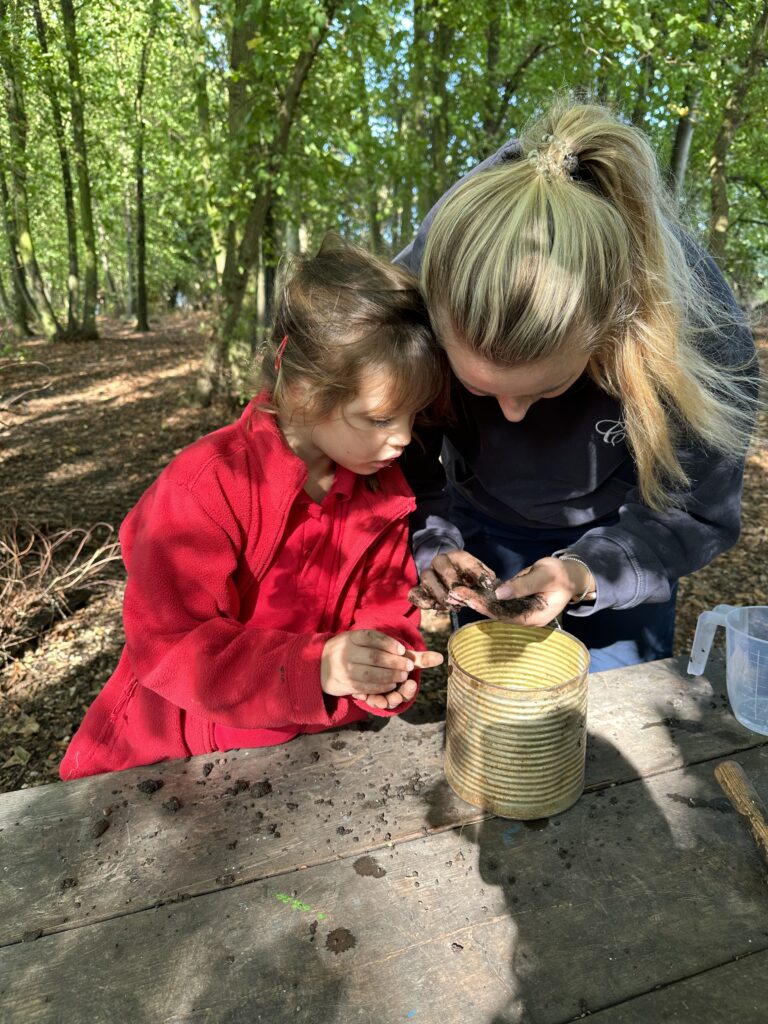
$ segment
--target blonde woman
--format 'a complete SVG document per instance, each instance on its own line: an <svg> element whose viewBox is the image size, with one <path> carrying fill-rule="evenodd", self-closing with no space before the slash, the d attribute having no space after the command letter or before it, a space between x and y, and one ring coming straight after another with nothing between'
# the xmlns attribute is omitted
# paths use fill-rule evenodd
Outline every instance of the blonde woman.
<svg viewBox="0 0 768 1024"><path fill-rule="evenodd" d="M519 620L538 626L566 610L565 627L590 647L593 671L669 656L672 650L677 580L710 561L738 539L744 458L754 417L758 377L752 337L717 266L675 222L647 138L600 106L558 102L532 129L474 169L440 200L398 261L420 275L436 334L453 370L453 421L410 448L404 469L419 501L412 536L424 604L465 603L481 614L493 614L489 601L465 586L489 567L502 582L494 591L498 599L538 597Z"/></svg>

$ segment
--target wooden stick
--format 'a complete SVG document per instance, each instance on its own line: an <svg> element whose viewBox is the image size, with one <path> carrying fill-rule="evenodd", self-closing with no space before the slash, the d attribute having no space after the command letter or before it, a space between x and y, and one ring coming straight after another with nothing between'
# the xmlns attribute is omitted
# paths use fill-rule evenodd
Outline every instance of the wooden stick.
<svg viewBox="0 0 768 1024"><path fill-rule="evenodd" d="M715 777L744 824L752 835L762 859L768 866L768 824L766 820L766 809L746 774L740 764L734 761L724 761L714 769Z"/></svg>

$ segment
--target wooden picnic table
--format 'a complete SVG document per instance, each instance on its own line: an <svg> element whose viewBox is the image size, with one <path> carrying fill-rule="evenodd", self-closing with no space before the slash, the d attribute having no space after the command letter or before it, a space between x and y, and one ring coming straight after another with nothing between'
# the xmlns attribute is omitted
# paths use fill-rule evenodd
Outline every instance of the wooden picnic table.
<svg viewBox="0 0 768 1024"><path fill-rule="evenodd" d="M301 737L283 747L217 754L0 796L2 903L0 926L0 1021L10 1022L165 1022L355 1024L504 1024L521 1021L555 1024L589 1016L603 1024L763 1024L768 1018L768 890L764 863L712 776L715 764L735 756L764 797L768 794L768 740L739 726L728 709L722 663L714 663L707 678L691 679L680 661L669 660L591 676L586 793L571 810L547 820L525 823L488 816L455 797L442 775L443 720L439 700L397 718L327 734Z"/></svg>

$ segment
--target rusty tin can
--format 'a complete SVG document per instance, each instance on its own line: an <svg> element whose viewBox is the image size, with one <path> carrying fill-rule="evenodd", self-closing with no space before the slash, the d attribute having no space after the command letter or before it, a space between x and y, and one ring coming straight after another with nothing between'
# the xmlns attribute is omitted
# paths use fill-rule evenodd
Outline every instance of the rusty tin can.
<svg viewBox="0 0 768 1024"><path fill-rule="evenodd" d="M579 640L557 629L522 626L487 620L466 625L452 635L448 644L448 685L446 727L445 773L451 788L465 801L504 817L531 820L562 812L577 801L584 789L589 651Z"/></svg>

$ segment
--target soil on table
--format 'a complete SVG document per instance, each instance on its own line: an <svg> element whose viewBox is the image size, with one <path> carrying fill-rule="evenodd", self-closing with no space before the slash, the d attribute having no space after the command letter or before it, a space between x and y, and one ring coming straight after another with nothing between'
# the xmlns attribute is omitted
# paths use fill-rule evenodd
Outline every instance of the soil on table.
<svg viewBox="0 0 768 1024"><path fill-rule="evenodd" d="M141 335L119 322L100 321L98 342L47 344L38 339L15 346L26 360L0 360L0 493L6 520L14 513L51 535L63 529L104 523L116 533L122 519L175 453L200 436L231 421L231 413L219 406L203 409L196 402L195 385L210 327L203 313L162 319L151 332ZM54 781L62 754L88 706L116 665L123 643L121 604L124 575L118 560L104 569L111 582L79 599L83 601L0 667L0 793ZM698 613L719 603L768 604L768 505L765 501L768 450L750 455L745 481L742 536L738 545L693 576L681 581L678 602L676 652L688 651ZM445 703L446 665L424 672L417 707L429 719L442 715ZM445 652L451 622L445 613L423 612L423 630L429 647ZM758 331L763 366L768 369L768 329ZM766 416L761 419L762 437L768 436Z"/></svg>

